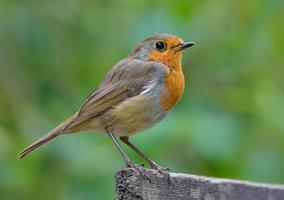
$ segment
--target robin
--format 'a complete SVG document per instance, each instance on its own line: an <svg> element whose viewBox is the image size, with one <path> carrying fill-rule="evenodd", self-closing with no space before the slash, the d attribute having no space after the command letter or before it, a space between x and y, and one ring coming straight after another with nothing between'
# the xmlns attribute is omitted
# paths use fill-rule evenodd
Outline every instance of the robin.
<svg viewBox="0 0 284 200"><path fill-rule="evenodd" d="M193 42L184 42L181 38L170 34L160 33L149 37L142 41L138 47L128 56L114 65L94 92L87 98L85 102L76 113L41 138L22 150L17 157L22 158L32 151L46 143L61 135L82 131L103 131L108 135L119 151L125 160L127 167L134 167L136 166L125 153L119 143L117 137L137 153L148 162L151 168L157 169L161 169L155 162L151 160L141 151L129 141L129 137L153 126L162 120L176 104L183 94L184 88L184 77L181 64L183 50L193 45Z"/></svg>

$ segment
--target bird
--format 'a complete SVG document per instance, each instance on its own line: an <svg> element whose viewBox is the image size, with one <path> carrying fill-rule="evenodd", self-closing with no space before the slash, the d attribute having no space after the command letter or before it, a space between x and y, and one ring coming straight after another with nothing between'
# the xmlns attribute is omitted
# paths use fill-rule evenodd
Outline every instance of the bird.
<svg viewBox="0 0 284 200"><path fill-rule="evenodd" d="M116 63L108 72L95 91L90 94L77 112L39 139L19 152L17 158L22 158L34 150L47 143L59 136L72 133L77 133L81 131L99 131L103 132L109 137L124 159L127 167L136 167L136 164L132 162L123 149L118 138L127 145L146 161L152 169L162 169L159 165L149 158L139 149L129 141L129 137L152 127L164 119L181 98L184 92L185 82L182 66L182 51L194 45L194 42L186 42L176 35L165 33L156 33L146 38L125 58Z"/></svg>

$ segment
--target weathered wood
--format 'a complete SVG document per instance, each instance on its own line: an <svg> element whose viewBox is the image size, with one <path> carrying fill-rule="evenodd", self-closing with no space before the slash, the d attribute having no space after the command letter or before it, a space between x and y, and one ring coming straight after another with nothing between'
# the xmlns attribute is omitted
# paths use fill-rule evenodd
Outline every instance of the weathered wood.
<svg viewBox="0 0 284 200"><path fill-rule="evenodd" d="M264 184L226 179L222 179L206 177L184 174L170 173L174 185L170 185L163 175L154 170L147 169L143 169L145 174L139 173L133 169L128 168L120 171L116 174L116 200L154 200L158 199L165 200L220 200L284 200L284 186L278 185Z"/></svg>

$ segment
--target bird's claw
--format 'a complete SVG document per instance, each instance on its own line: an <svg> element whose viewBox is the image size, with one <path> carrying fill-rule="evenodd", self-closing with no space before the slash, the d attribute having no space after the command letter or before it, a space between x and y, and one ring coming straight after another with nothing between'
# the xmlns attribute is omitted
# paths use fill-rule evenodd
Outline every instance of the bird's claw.
<svg viewBox="0 0 284 200"><path fill-rule="evenodd" d="M171 176L170 175L170 169L166 167L166 168L160 166L156 164L154 164L150 166L151 168L157 170L158 172L159 173L163 175L169 184L170 185L172 185L173 187L174 183Z"/></svg>
<svg viewBox="0 0 284 200"><path fill-rule="evenodd" d="M144 166L143 162L142 164L137 164L130 162L132 163L127 163L127 168L132 168L137 172L139 176L146 178L150 183L151 181L151 180L148 174L145 172Z"/></svg>

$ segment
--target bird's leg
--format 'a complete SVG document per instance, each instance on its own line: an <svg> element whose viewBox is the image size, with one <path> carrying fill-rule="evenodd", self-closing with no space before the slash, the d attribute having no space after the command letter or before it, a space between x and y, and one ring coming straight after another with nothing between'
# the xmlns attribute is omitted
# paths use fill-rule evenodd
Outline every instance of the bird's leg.
<svg viewBox="0 0 284 200"><path fill-rule="evenodd" d="M128 137L120 137L121 142L122 141L138 154L148 162L150 166L150 168L155 169L161 174L165 176L165 177L168 181L170 185L173 185L173 182L170 176L169 171L170 171L169 168L165 168L161 167L153 161L151 160L141 151L130 142Z"/></svg>
<svg viewBox="0 0 284 200"><path fill-rule="evenodd" d="M140 150L136 147L130 142L129 143L129 138L127 137L120 137L120 140L130 147L133 150L138 154L144 159L148 162L151 168L156 169L159 167L155 162L151 160Z"/></svg>
<svg viewBox="0 0 284 200"><path fill-rule="evenodd" d="M144 168L139 165L134 164L129 158L123 150L119 143L117 139L113 134L114 133L110 132L107 131L108 136L109 136L121 154L125 160L126 162L126 166L134 169L141 175L145 177L149 180L150 183L151 181L148 175L146 174Z"/></svg>
<svg viewBox="0 0 284 200"><path fill-rule="evenodd" d="M126 154L123 150L115 136L114 136L112 132L107 131L108 136L110 137L112 141L115 145L124 159L126 163L126 166L128 167L132 167L136 166L134 164Z"/></svg>

